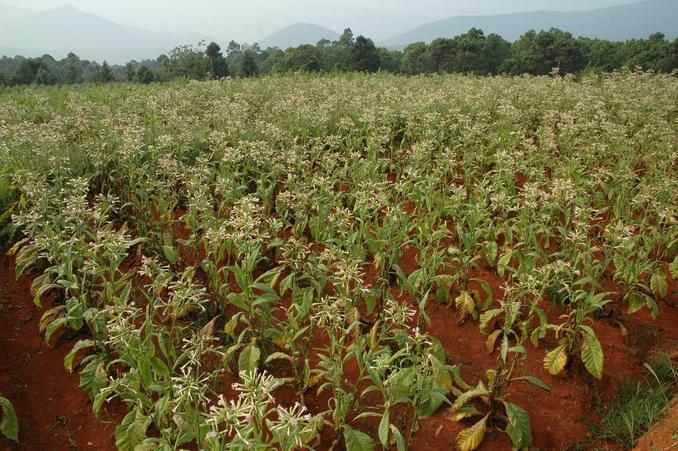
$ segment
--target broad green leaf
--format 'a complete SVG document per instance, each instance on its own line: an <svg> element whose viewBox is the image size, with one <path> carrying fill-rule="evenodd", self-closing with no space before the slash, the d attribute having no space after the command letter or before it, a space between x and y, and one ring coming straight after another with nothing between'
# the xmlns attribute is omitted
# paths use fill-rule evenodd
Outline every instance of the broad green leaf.
<svg viewBox="0 0 678 451"><path fill-rule="evenodd" d="M628 302L628 314L633 314L637 312L643 308L647 305L647 301L643 295L637 292L630 292L627 298Z"/></svg>
<svg viewBox="0 0 678 451"><path fill-rule="evenodd" d="M440 386L429 386L430 388L424 390L420 395L421 400L417 410L420 418L427 418L434 414L443 403L448 402L447 395L450 391Z"/></svg>
<svg viewBox="0 0 678 451"><path fill-rule="evenodd" d="M80 373L80 386L92 399L102 389L107 386L108 382L107 374L104 367L104 363L101 357L97 356L90 356L94 358L91 359ZM83 358L83 363L88 360Z"/></svg>
<svg viewBox="0 0 678 451"><path fill-rule="evenodd" d="M384 411L383 415L382 415L378 430L378 434L381 444L385 447L387 447L388 441L390 420L390 416L388 406Z"/></svg>
<svg viewBox="0 0 678 451"><path fill-rule="evenodd" d="M565 344L554 349L547 353L544 359L544 368L552 375L557 375L561 373L564 369L567 363L568 359Z"/></svg>
<svg viewBox="0 0 678 451"><path fill-rule="evenodd" d="M532 437L529 414L526 410L512 403L504 402L508 418L508 422L506 432L512 442L515 449L521 449L528 448L532 443Z"/></svg>
<svg viewBox="0 0 678 451"><path fill-rule="evenodd" d="M393 436L392 442L395 442L397 449L397 451L407 451L407 448L405 444L405 441L401 433L398 428L394 425L390 425L391 432Z"/></svg>
<svg viewBox="0 0 678 451"><path fill-rule="evenodd" d="M0 431L5 437L19 444L18 433L19 435L19 428L18 421L14 407L9 400L1 396L0 397L0 409L2 412L2 418L0 422Z"/></svg>
<svg viewBox="0 0 678 451"><path fill-rule="evenodd" d="M146 433L151 421L150 416L144 415L140 407L135 407L132 411L127 414L120 425L116 429L115 434L116 442L116 446L119 451L132 451L146 439Z"/></svg>
<svg viewBox="0 0 678 451"><path fill-rule="evenodd" d="M603 351L600 343L594 332L592 331L583 333L583 341L581 349L581 358L590 374L596 378L601 380L603 373L603 366L604 360Z"/></svg>
<svg viewBox="0 0 678 451"><path fill-rule="evenodd" d="M343 434L347 451L374 451L376 446L375 442L368 434L354 429L349 426L345 426Z"/></svg>
<svg viewBox="0 0 678 451"><path fill-rule="evenodd" d="M171 264L175 264L177 262L178 258L178 254L175 247L172 245L163 245L163 252L166 258Z"/></svg>
<svg viewBox="0 0 678 451"><path fill-rule="evenodd" d="M242 351L239 357L238 362L238 366L240 371L244 371L251 372L255 371L258 367L260 356L260 351L254 344L250 344Z"/></svg>
<svg viewBox="0 0 678 451"><path fill-rule="evenodd" d="M457 445L460 451L472 451L478 448L483 441L487 428L487 422L490 414L486 416L469 428L464 429L460 431L457 437Z"/></svg>

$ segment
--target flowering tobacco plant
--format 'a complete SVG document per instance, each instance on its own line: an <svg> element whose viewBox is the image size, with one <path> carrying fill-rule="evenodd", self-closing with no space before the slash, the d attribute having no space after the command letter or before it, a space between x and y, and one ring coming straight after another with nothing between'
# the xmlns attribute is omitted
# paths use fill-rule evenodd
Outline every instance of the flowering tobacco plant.
<svg viewBox="0 0 678 451"><path fill-rule="evenodd" d="M489 78L452 76L402 78L383 74L316 77L307 75L153 85L131 89L127 86L86 86L76 91L29 87L0 92L0 207L0 236L17 238L7 246L18 276L31 276L33 301L44 311L39 327L50 345L78 337L63 361L66 371L77 373L98 417L114 399L128 408L114 435L119 449L254 449L345 448L351 451L417 447L417 434L448 405L448 419L466 423L457 443L461 449L476 449L491 429L505 432L517 450L533 445L528 412L509 398L518 381L549 389L538 379L519 372L524 359L537 359L547 376L571 377L574 369L593 386L604 374L604 345L595 334L603 320L617 327L630 315L646 308L654 319L675 302L674 286L678 271L675 97L678 81L674 76L622 72L606 76ZM498 361L489 370L455 360L474 335ZM16 439L11 407L1 397L0 431ZM460 374L476 376L476 386L465 383Z"/></svg>

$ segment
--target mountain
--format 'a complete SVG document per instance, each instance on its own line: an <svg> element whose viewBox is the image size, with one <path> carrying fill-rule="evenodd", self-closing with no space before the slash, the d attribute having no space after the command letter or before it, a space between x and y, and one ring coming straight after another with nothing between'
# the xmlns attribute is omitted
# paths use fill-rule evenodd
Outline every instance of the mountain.
<svg viewBox="0 0 678 451"><path fill-rule="evenodd" d="M71 6L64 6L48 10L36 11L8 7L0 4L0 12L5 19L5 12L13 15L11 20L0 20L0 52L13 56L10 52L27 56L38 56L49 54L58 59L66 56L69 52L73 52L82 58L100 61L106 60L110 63L123 63L133 59L155 58L162 53L166 53L178 45L193 44L209 38L196 34L185 34L154 32L118 24L88 13L83 12Z"/></svg>
<svg viewBox="0 0 678 451"><path fill-rule="evenodd" d="M310 44L314 45L322 39L337 40L340 34L332 30L318 25L307 23L297 23L286 27L276 32L259 42L259 46L263 49L270 47L277 47L284 50L290 47L296 47L303 44Z"/></svg>
<svg viewBox="0 0 678 451"><path fill-rule="evenodd" d="M363 3L339 3L335 1L329 2L313 2L303 8L299 8L285 13L281 12L278 16L285 24L300 22L317 24L341 33L345 28L350 28L355 36L363 35L377 41L389 38L399 33L430 22L436 19L448 16L437 14L426 14L437 10L420 9L423 15L393 11L389 9L390 5L386 4L382 7L372 7ZM281 2L282 6L287 2Z"/></svg>
<svg viewBox="0 0 678 451"><path fill-rule="evenodd" d="M413 42L428 42L440 37L453 37L466 32L473 27L482 29L486 34L496 33L512 42L529 30L547 30L553 27L574 33L572 35L620 41L636 38L647 38L651 33L662 32L670 39L678 37L678 0L649 0L644 2L597 9L588 11L562 12L542 11L482 16L458 16L430 23L381 42L380 45L390 48L403 48Z"/></svg>

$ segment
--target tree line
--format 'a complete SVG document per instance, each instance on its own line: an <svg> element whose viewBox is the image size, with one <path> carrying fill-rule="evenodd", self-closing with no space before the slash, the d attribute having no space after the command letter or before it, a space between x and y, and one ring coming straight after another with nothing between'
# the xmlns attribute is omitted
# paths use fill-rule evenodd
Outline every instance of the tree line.
<svg viewBox="0 0 678 451"><path fill-rule="evenodd" d="M678 68L678 39L669 42L662 33L651 34L648 38L620 42L574 36L562 30L528 31L512 44L496 34L485 35L482 30L473 28L466 33L452 38L439 38L428 44L421 42L411 44L401 51L377 47L372 40L363 36L355 37L349 28L335 41L324 39L314 45L303 45L285 50L274 48L261 49L258 45L239 44L232 40L225 50L216 43L180 46L154 60L132 61L123 66L84 60L72 53L59 61L48 55L37 58L3 57L0 61L0 85L104 83L118 81L143 83L162 82L180 78L204 80L229 76L246 77L264 74L294 72L370 72L383 71L406 74L461 73L479 75L512 74L546 75L555 70L562 74L590 71L611 71L624 68L649 70L669 73Z"/></svg>

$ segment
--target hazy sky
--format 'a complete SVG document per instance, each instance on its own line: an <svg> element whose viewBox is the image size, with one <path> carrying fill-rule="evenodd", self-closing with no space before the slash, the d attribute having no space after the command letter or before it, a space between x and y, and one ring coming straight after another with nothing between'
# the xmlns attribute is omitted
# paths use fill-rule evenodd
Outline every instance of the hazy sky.
<svg viewBox="0 0 678 451"><path fill-rule="evenodd" d="M539 10L556 10L565 11L590 9L634 2L639 0L404 0L364 0L360 2L353 0L249 0L245 1L215 0L0 0L5 3L25 8L44 9L70 4L80 9L120 23L158 31L199 32L218 39L253 42L266 36L280 28L296 22L312 22L340 31L346 26L351 26L356 33L363 33L377 40L388 36L379 36L381 31L373 25L375 21L384 20L394 23L409 21L422 23L455 15L493 14Z"/></svg>

